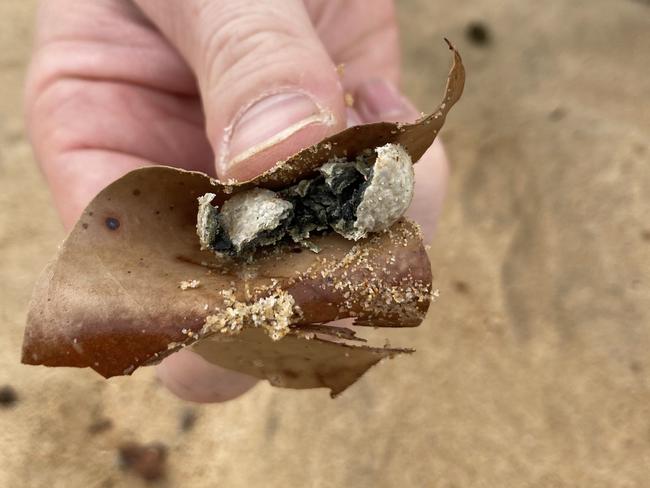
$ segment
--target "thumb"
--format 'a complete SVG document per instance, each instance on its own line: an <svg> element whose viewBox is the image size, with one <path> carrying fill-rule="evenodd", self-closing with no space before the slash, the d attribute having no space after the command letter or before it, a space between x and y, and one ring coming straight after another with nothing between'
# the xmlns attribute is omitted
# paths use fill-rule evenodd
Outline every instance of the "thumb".
<svg viewBox="0 0 650 488"><path fill-rule="evenodd" d="M333 133L344 128L346 119L342 88L334 65L316 34L302 2L298 0L269 0L264 2L248 0L229 0L213 1L137 0L138 4L183 55L196 74L205 110L207 136L215 152L215 169L221 179L247 179L255 176L281 160Z"/></svg>

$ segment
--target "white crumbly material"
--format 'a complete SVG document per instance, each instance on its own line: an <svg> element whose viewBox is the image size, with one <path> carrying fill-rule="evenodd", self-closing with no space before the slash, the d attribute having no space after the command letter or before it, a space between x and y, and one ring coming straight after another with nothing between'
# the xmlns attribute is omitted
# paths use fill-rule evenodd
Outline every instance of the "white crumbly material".
<svg viewBox="0 0 650 488"><path fill-rule="evenodd" d="M198 198L199 208L197 218L197 232L201 245L202 250L208 249L213 239L216 226L216 220L214 217L218 212L216 208L211 205L211 203L216 196L214 193L207 193Z"/></svg>
<svg viewBox="0 0 650 488"><path fill-rule="evenodd" d="M377 156L373 169L373 175L370 184L366 189L356 212L356 219L354 223L354 231L346 237L356 240L364 237L369 233L379 232L388 228L404 214L411 202L414 190L414 174L412 162L410 156L403 146L396 144L388 144L375 149Z"/></svg>
<svg viewBox="0 0 650 488"><path fill-rule="evenodd" d="M275 193L266 189L256 188L235 195L225 202L221 209L221 217L222 223L235 249L239 251L248 243L256 238L259 233L277 228L286 215L292 208L292 204L282 199Z"/></svg>

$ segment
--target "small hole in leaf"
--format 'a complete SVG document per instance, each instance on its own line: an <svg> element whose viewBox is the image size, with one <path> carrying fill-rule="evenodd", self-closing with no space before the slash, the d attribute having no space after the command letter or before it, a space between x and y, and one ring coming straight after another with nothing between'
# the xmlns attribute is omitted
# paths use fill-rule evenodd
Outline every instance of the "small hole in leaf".
<svg viewBox="0 0 650 488"><path fill-rule="evenodd" d="M105 223L108 229L113 230L117 230L120 226L120 221L117 219L113 217L110 217L106 218Z"/></svg>

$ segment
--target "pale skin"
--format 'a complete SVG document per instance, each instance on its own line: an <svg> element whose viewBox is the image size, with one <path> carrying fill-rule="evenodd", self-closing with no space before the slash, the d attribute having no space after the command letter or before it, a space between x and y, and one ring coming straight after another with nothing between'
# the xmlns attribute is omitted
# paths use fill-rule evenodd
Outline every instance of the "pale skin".
<svg viewBox="0 0 650 488"><path fill-rule="evenodd" d="M135 168L157 163L205 172L223 179L248 179L290 155L350 125L379 121L414 121L420 114L398 88L400 73L398 36L393 3L385 0L337 0L92 0L48 0L41 2L37 22L35 48L26 86L26 108L29 136L65 227L69 230L91 199L106 185ZM209 364L188 350L167 357L157 368L158 377L167 388L181 398L202 403L230 400L246 392L256 383L256 379ZM416 166L416 191L409 214L422 225L427 240L431 238L442 203L449 168L442 146L437 140Z"/></svg>

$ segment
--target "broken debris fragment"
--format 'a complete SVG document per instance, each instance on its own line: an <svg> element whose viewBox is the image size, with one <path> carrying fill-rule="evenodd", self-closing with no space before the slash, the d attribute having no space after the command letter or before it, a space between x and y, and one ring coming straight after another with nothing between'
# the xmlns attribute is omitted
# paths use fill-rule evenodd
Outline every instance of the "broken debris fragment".
<svg viewBox="0 0 650 488"><path fill-rule="evenodd" d="M367 151L350 160L338 157L332 158L320 168L317 176L302 180L285 189L276 192L266 189L256 188L238 193L226 201L218 211L211 203L216 195L208 193L198 198L197 232L203 248L230 255L246 255L261 247L274 244L288 236L296 243L303 243L315 232L333 230L348 239L357 241L372 233L387 229L403 215L410 203L413 195L414 177L411 158L402 145L389 143L372 151Z"/></svg>

